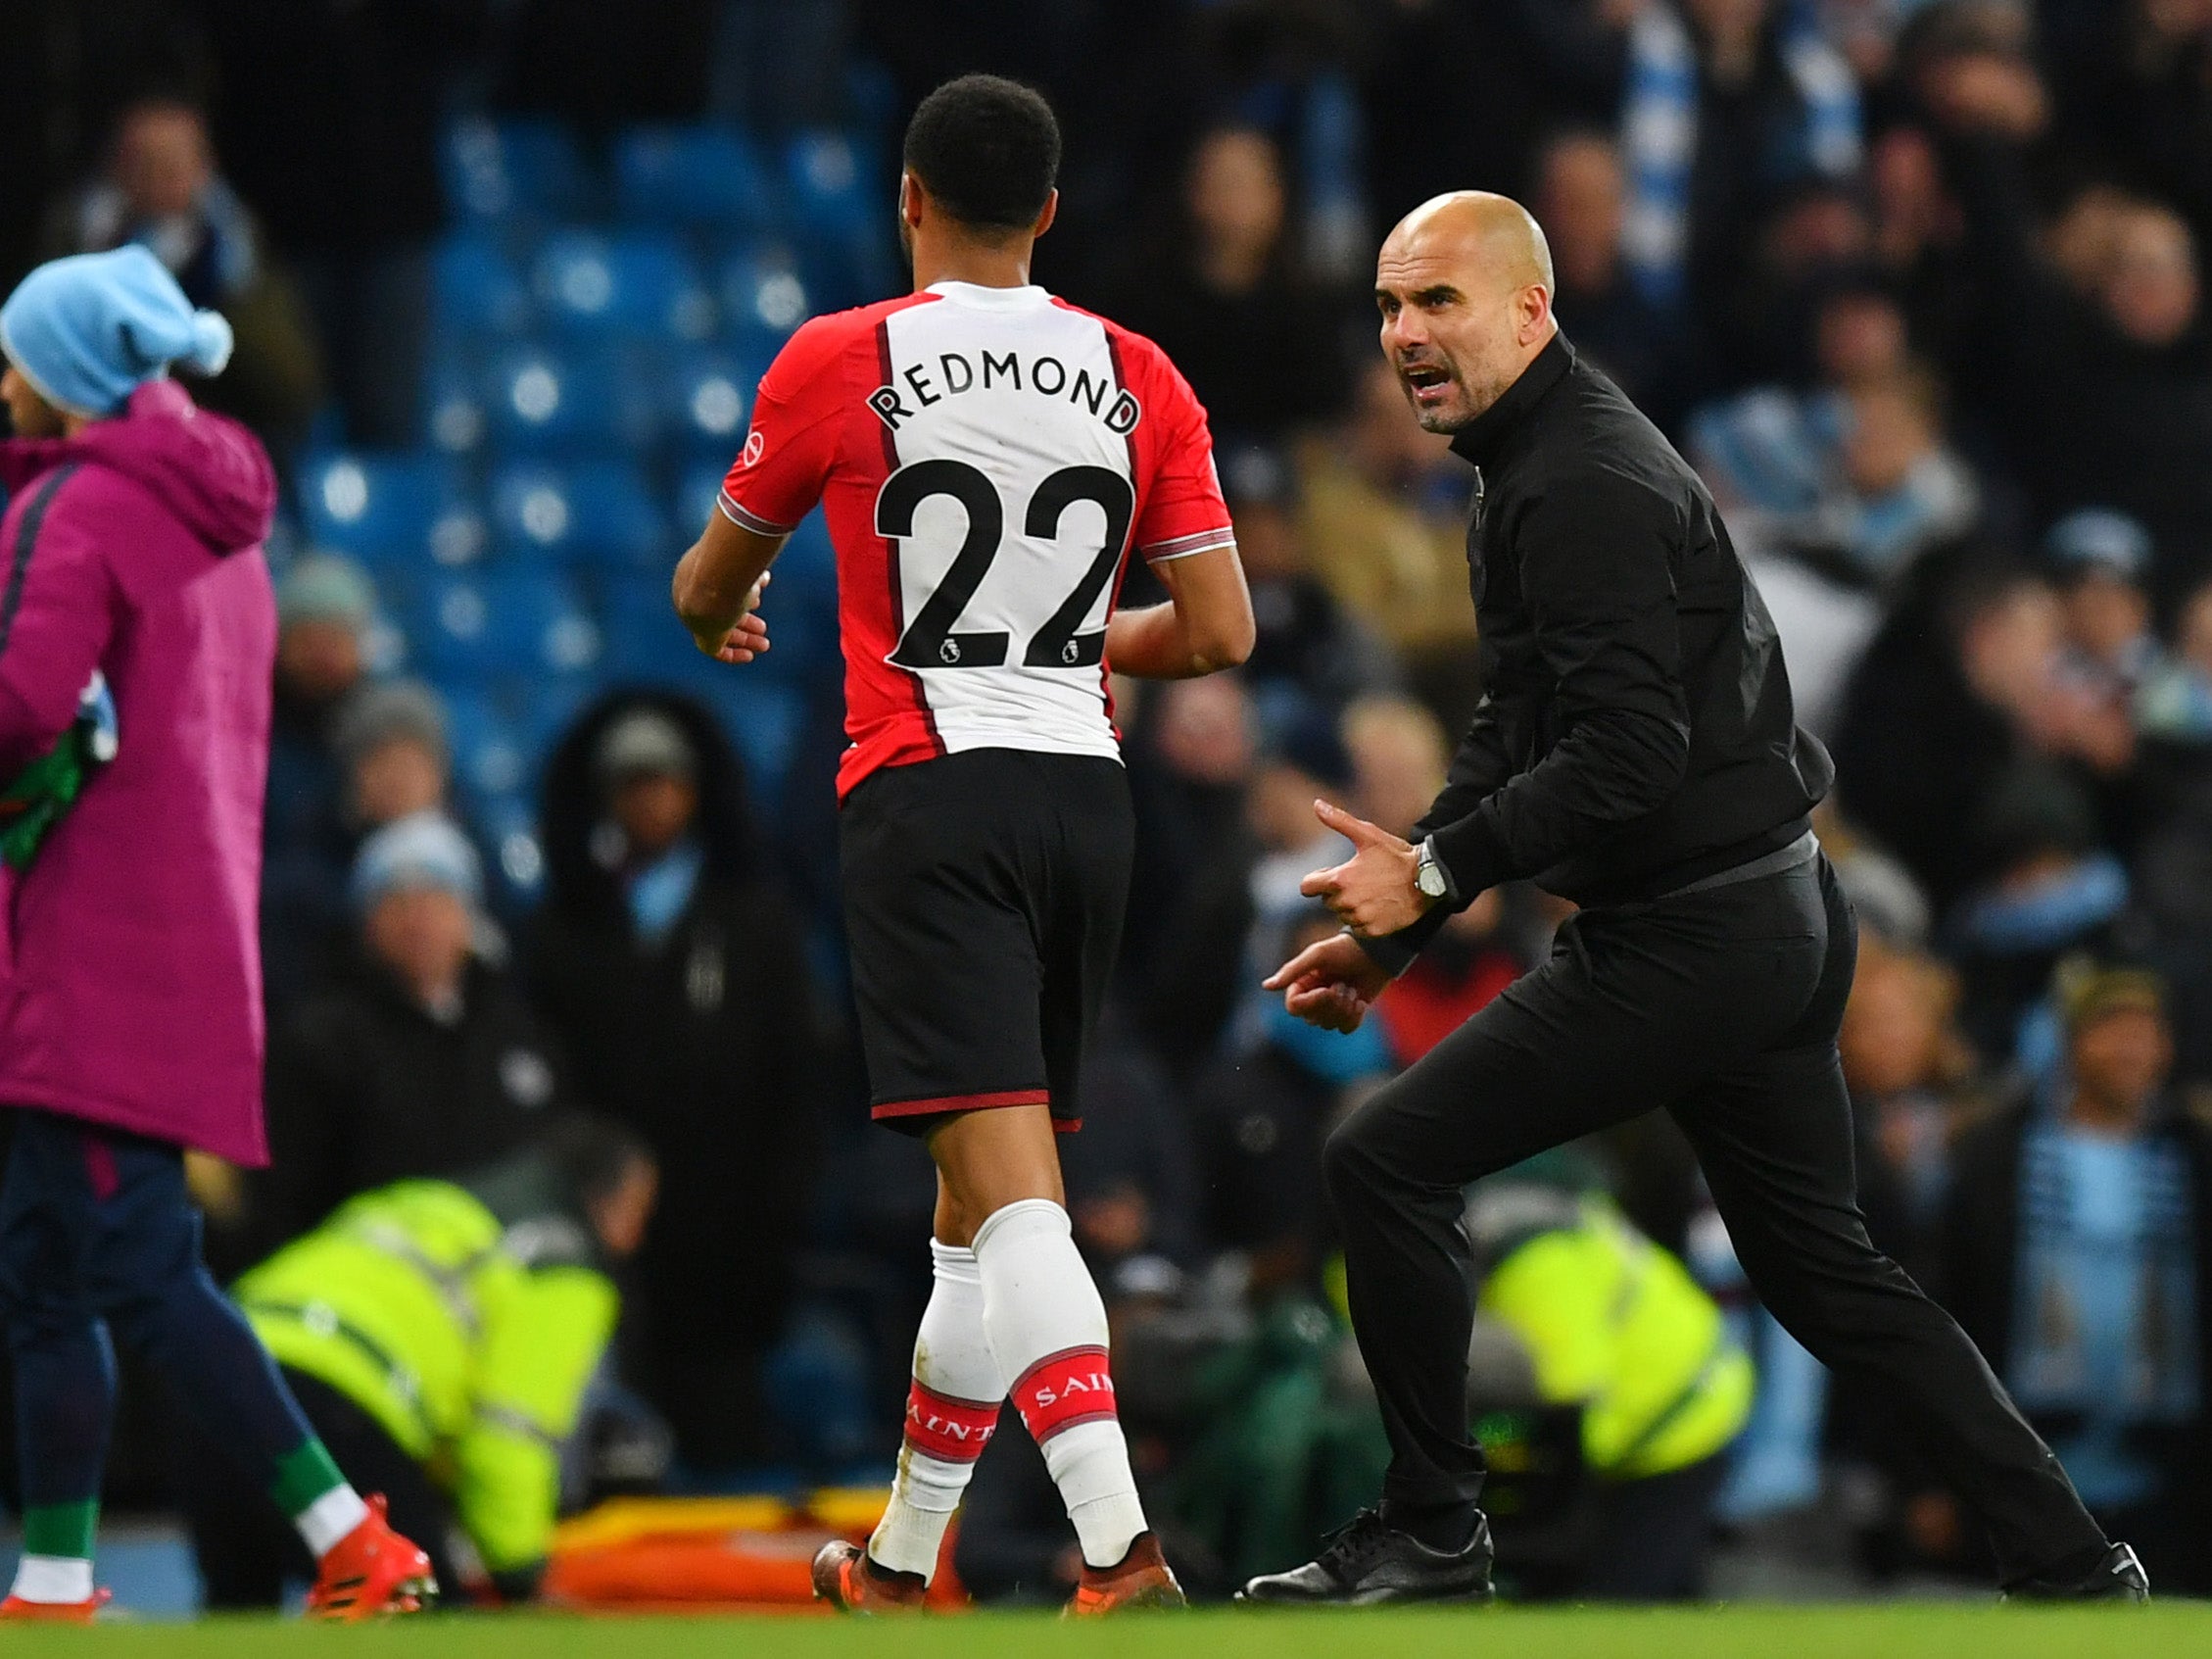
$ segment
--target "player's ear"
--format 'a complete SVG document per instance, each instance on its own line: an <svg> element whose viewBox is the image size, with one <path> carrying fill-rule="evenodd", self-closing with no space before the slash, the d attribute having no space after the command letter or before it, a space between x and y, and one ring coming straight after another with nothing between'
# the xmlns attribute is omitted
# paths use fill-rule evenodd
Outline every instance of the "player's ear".
<svg viewBox="0 0 2212 1659"><path fill-rule="evenodd" d="M923 207L927 197L926 188L911 170L902 171L898 197L898 209L901 220L910 227L919 227L923 215Z"/></svg>
<svg viewBox="0 0 2212 1659"><path fill-rule="evenodd" d="M1055 222L1059 201L1059 193L1055 187L1049 194L1032 231L1033 238L1043 235Z"/></svg>

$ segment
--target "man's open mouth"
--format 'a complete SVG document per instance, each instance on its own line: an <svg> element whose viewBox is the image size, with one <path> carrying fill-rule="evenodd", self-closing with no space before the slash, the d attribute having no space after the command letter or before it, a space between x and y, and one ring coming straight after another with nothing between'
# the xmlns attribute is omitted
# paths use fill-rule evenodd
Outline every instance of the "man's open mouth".
<svg viewBox="0 0 2212 1659"><path fill-rule="evenodd" d="M1418 391L1442 386L1449 381L1450 375L1444 368L1431 365L1414 365L1404 368L1401 373L1407 384Z"/></svg>

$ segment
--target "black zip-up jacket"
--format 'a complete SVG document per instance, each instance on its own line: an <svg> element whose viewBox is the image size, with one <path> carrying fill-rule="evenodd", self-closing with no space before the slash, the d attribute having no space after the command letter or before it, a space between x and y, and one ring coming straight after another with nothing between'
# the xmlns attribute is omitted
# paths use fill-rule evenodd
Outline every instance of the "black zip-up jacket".
<svg viewBox="0 0 2212 1659"><path fill-rule="evenodd" d="M1459 434L1452 448L1477 469L1467 543L1484 696L1455 756L1446 786L1413 836L1431 837L1461 904L1505 880L1524 878L1586 905L1647 900L1780 849L1799 837L1834 776L1826 751L1797 724L1776 631L1702 482L1644 415L1560 335L1494 406ZM1373 951L1395 968L1441 927L1448 903Z"/></svg>

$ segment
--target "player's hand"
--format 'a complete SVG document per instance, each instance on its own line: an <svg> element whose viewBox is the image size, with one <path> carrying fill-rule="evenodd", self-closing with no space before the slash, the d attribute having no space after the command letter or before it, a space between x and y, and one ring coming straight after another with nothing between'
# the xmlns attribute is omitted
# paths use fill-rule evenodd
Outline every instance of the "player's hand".
<svg viewBox="0 0 2212 1659"><path fill-rule="evenodd" d="M1341 934L1309 946L1263 983L1264 989L1285 993L1285 1008L1295 1016L1322 1029L1344 1033L1358 1029L1369 1008L1389 983L1389 975L1361 949L1356 939Z"/></svg>
<svg viewBox="0 0 2212 1659"><path fill-rule="evenodd" d="M744 612L735 624L724 628L718 621L685 619L697 650L721 661L734 664L747 663L769 651L771 642L766 624L757 610L773 573L763 573L746 596Z"/></svg>
<svg viewBox="0 0 2212 1659"><path fill-rule="evenodd" d="M1418 854L1409 842L1324 801L1316 800L1315 812L1322 823L1354 843L1355 856L1341 864L1308 874L1299 889L1305 896L1321 898L1356 935L1371 938L1397 932L1417 921L1435 901L1420 893L1416 884Z"/></svg>

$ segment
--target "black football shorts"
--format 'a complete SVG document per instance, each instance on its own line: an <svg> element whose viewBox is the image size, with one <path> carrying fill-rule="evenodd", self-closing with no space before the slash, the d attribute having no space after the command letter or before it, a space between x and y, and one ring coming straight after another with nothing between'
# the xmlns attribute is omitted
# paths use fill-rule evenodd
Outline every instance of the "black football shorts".
<svg viewBox="0 0 2212 1659"><path fill-rule="evenodd" d="M911 1134L924 1134L950 1113L1045 1102L1062 1130L1081 1126L1076 1081L1118 951L1133 845L1133 818L1125 769L1115 759L986 748L878 770L852 789L840 814L842 886L856 1004L875 1118Z"/></svg>

